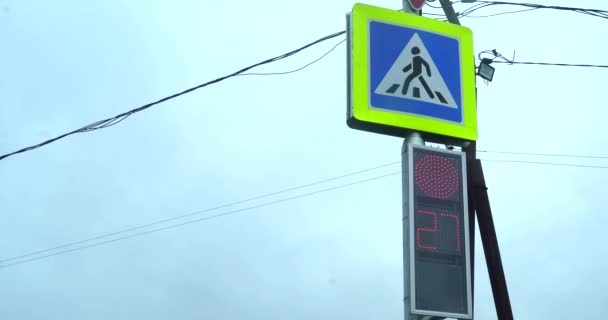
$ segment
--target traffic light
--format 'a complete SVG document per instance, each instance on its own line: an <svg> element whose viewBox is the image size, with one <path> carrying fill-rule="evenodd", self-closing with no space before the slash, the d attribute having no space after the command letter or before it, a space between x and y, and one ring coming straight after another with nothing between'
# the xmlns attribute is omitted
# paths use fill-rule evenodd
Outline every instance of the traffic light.
<svg viewBox="0 0 608 320"><path fill-rule="evenodd" d="M409 269L410 309L412 314L448 317L465 319L472 317L472 296L471 292L467 189L466 180L466 158L463 152L454 151L411 144L408 144L404 154L406 177L404 192L405 208L407 212L408 231L406 235L408 247L405 252L409 255Z"/></svg>

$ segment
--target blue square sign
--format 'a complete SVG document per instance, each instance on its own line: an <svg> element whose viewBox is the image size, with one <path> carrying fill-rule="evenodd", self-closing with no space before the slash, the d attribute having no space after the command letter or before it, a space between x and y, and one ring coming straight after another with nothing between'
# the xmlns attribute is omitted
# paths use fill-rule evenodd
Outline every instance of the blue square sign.
<svg viewBox="0 0 608 320"><path fill-rule="evenodd" d="M457 123L463 123L460 54L459 40L449 36L405 26L370 20L369 25L369 87L370 107L380 109L422 116Z"/></svg>

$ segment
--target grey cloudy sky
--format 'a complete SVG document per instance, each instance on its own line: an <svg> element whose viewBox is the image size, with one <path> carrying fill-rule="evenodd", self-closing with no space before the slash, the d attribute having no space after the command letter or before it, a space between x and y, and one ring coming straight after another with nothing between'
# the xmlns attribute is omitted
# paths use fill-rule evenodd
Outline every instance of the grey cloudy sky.
<svg viewBox="0 0 608 320"><path fill-rule="evenodd" d="M111 128L70 137L46 147L6 159L0 163L0 260L372 167L400 160L401 139L352 130L345 125L346 84L345 45L314 65L293 75L233 78L142 112ZM0 319L402 319L401 178L392 176L134 238L0 269ZM0 0L0 155L143 104L291 50L345 27L344 14L352 9L353 2L314 0L300 3L284 1L30 1ZM518 319L566 319L603 315L608 309L604 228L608 221L605 193L608 170L515 163L483 162L514 312ZM478 80L479 150L605 155L606 69L498 65L494 81L488 86ZM607 20L569 12L541 10L487 18L463 18L462 23L474 30L475 52L495 48L508 57L516 50L516 60L607 64ZM399 171L399 164L354 176L190 217L195 218L237 210ZM480 242L476 243L475 314L478 319L496 318ZM258 71L288 71L312 61L341 40L342 36ZM608 166L608 161L535 157L480 153L482 159L543 161ZM603 2L553 0L542 3L608 9ZM401 1L376 0L368 4L399 9ZM480 14L519 9L499 5ZM458 12L469 5L456 4Z"/></svg>

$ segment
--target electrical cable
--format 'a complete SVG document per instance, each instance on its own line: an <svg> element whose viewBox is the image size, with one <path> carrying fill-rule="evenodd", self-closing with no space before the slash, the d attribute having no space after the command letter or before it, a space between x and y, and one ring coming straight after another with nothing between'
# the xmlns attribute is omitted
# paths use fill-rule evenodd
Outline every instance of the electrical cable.
<svg viewBox="0 0 608 320"><path fill-rule="evenodd" d="M584 8L572 7L557 6L536 4L532 3L520 3L501 1L478 1L478 3L466 9L466 10L459 14L459 17L465 17L469 16L473 12L485 8L492 6L501 5L522 6L535 9L550 9L574 12L598 17L608 19L608 11L606 10ZM490 16L495 16L493 15L487 15ZM486 17L484 16L478 16L481 17Z"/></svg>
<svg viewBox="0 0 608 320"><path fill-rule="evenodd" d="M210 81L142 106L120 114L114 117L99 121L76 130L71 131L37 144L6 154L0 156L0 160L24 152L30 151L77 133L82 133L107 128L115 125L123 121L131 115L144 110L153 106L210 85L244 73L249 70L262 65L274 62L286 58L299 52L309 47L338 36L342 35L346 31L340 31L321 38L293 51L263 61L242 69L233 73ZM580 8L574 7L551 6L529 3L520 3L501 1L478 1L478 3L458 14L459 17L467 17L473 12L490 6L503 5L524 6L532 9L518 11L506 12L483 16L475 16L478 17L487 17L538 9L552 9L570 11L586 14L608 19L608 10ZM608 66L604 65L571 64L553 63L523 62L510 61L509 64L528 64L541 65L564 66L591 67L608 68ZM298 69L286 72L268 73L251 73L247 75L276 75L292 73L301 70L323 58L322 57L303 67ZM427 3L431 8L441 8ZM496 61L500 64L505 62ZM456 1L453 3L458 3L462 1ZM432 12L431 15L437 15Z"/></svg>
<svg viewBox="0 0 608 320"><path fill-rule="evenodd" d="M571 164L560 163L542 162L537 161L517 160L497 160L483 159L479 159L479 160L487 162L506 163L516 163L535 164L546 165L563 166L574 167L589 168L604 169L608 169L608 166L587 165Z"/></svg>
<svg viewBox="0 0 608 320"><path fill-rule="evenodd" d="M538 8L532 8L528 9L518 10L513 11L503 12L494 14L484 15L478 16L466 15L467 18L484 18L497 16L502 15L518 13L536 10L540 9Z"/></svg>
<svg viewBox="0 0 608 320"><path fill-rule="evenodd" d="M74 130L37 144L9 153L0 156L0 160L21 153L30 151L77 133L82 133L107 128L115 125L123 121L133 114L144 110L153 106L191 92L209 85L214 84L238 75L278 75L287 74L299 71L320 60L335 49L335 47L319 58L312 62L300 68L286 72L264 73L244 73L247 71L256 67L286 58L319 43L336 37L345 33L345 31L340 31L321 38L302 47L282 55L263 61L242 69L231 74L218 78L183 91L131 110L110 118L95 122L79 129ZM608 11L596 9L589 9L570 7L548 6L526 3L515 3L499 1L479 1L481 2L471 7L459 14L459 17L466 17L475 11L489 6L498 5L517 5L531 7L529 10L545 8L574 11L581 13L588 13L597 16L608 18ZM505 62L499 61L495 62L500 63L538 65L564 66L587 67L608 68L608 65L574 64L512 61ZM513 11L478 17L484 17L493 16L501 14L516 13ZM528 10L516 11L519 12ZM337 47L341 42L336 45Z"/></svg>
<svg viewBox="0 0 608 320"><path fill-rule="evenodd" d="M608 68L608 65L586 64L581 64L559 63L555 63L539 62L517 61L494 61L493 63L515 64L528 65L533 65L554 66L576 67L602 68Z"/></svg>
<svg viewBox="0 0 608 320"><path fill-rule="evenodd" d="M96 243L57 252L41 256L6 264L0 265L0 269L9 267L55 256L71 252L82 250L131 238L141 236L187 225L238 213L263 207L296 199L310 196L325 192L343 188L392 176L402 173L399 171L349 183L315 191L299 195L285 198L248 207L227 212L204 217L155 229L150 230ZM14 260L13 258L3 261Z"/></svg>
<svg viewBox="0 0 608 320"><path fill-rule="evenodd" d="M473 12L492 5L481 3L476 3L476 4L464 10L463 12L457 13L457 16L460 18L466 17Z"/></svg>
<svg viewBox="0 0 608 320"><path fill-rule="evenodd" d="M337 47L346 41L346 39L343 39L343 40L339 42L335 45L328 51L316 59L299 68L290 71L280 72L256 73L242 73L237 76L257 76L278 75L284 75L294 73L302 70L315 63L319 61L335 50Z"/></svg>
<svg viewBox="0 0 608 320"><path fill-rule="evenodd" d="M515 53L514 51L513 58L509 59L500 53L495 49L491 50L487 50L481 51L478 55L478 60L483 62L482 54L490 54L494 56L491 58L485 58L490 60L490 63L500 63L514 65L512 64L532 65L555 66L577 67L600 68L608 68L608 65L590 64L582 64L560 63L539 62L519 61L515 61ZM503 60L495 60L499 58Z"/></svg>
<svg viewBox="0 0 608 320"><path fill-rule="evenodd" d="M477 152L482 153L493 153L500 154L523 155L535 156L556 157L566 157L575 158L596 159L608 159L608 156L592 156L586 155L564 154L560 154L538 153L517 152L501 151L481 150L477 150Z"/></svg>
<svg viewBox="0 0 608 320"><path fill-rule="evenodd" d="M440 9L443 7L431 5L431 3L435 2L435 0L428 0L425 2L425 6L426 6L436 9Z"/></svg>
<svg viewBox="0 0 608 320"><path fill-rule="evenodd" d="M21 153L30 151L41 147L74 134L88 132L106 128L117 124L124 120L133 114L144 110L156 105L178 97L191 92L233 77L259 66L275 62L286 58L298 53L303 50L322 42L339 36L345 34L345 31L341 31L326 36L312 42L290 52L265 60L224 76L215 79L190 88L175 94L162 98L158 100L120 114L110 118L98 121L83 127L63 134L56 137L34 145L20 149L16 151L6 154L0 156L0 160Z"/></svg>
<svg viewBox="0 0 608 320"><path fill-rule="evenodd" d="M445 14L441 14L433 13L425 12L424 15L427 16L445 17Z"/></svg>
<svg viewBox="0 0 608 320"><path fill-rule="evenodd" d="M237 205L284 193L329 182L371 171L401 163L398 161L389 163L333 177L301 185L262 195L257 196L242 200L209 208L202 210L165 219L148 223L133 227L92 237L86 239L68 243L61 245L13 257L0 260L0 263L4 263L10 261L20 259L27 257L80 244L109 237L161 224L205 213Z"/></svg>
<svg viewBox="0 0 608 320"><path fill-rule="evenodd" d="M54 247L0 260L1 268L49 257L59 254L66 253L100 245L151 233L218 217L265 206L272 204L302 197L336 189L382 178L388 176L398 174L399 172L389 174L334 187L320 190L305 194L270 202L263 204L216 215L208 216L194 220L169 226L143 232L93 244L70 249L59 252L17 262L8 264L6 262L12 261L38 255L44 253L114 236L184 218L193 216L268 197L344 178L397 164L402 161L395 161L370 168L294 187L289 188L239 201L226 204L191 213L170 218L138 226L77 241ZM547 157L565 157L595 159L608 159L608 156L598 156L567 154L534 153L485 150L476 150L481 153L490 153L520 155L540 156ZM535 161L519 160L503 160L481 159L480 161L502 163L518 163L563 166L589 168L608 169L608 166L571 164Z"/></svg>
<svg viewBox="0 0 608 320"><path fill-rule="evenodd" d="M297 72L321 60L346 40L341 41L324 54L315 60L297 69L284 72L258 73L245 73L246 71L262 65L278 61L295 54L311 46L346 33L341 31L319 39L300 48L287 53L255 64L228 75L210 81L142 106L120 114L114 117L98 121L73 131L64 134L35 145L7 154L0 156L0 160L16 154L32 150L61 139L73 134L87 132L107 128L123 121L133 114L142 111L155 105L178 97L209 85L214 84L235 76L250 75L282 75ZM603 10L553 6L495 1L480 1L482 3L461 13L459 17L481 18L540 9L545 8L571 11L588 14L608 19L608 11ZM0 263L14 260L83 243L132 231L194 215L199 214L290 191L360 173L395 164L400 162L394 162L389 164L305 185L292 188L269 194L176 217L92 238L3 260ZM398 172L332 188L326 189L246 208L157 229L148 231L82 247L72 249L10 264L1 265L0 268L61 254L150 233L172 228L225 215L261 207L348 186L398 174ZM533 7L529 9L493 14L484 16L469 16L473 12L492 5L517 5ZM482 161L495 162L523 163L607 169L608 166L600 166L542 162L518 160L497 160L481 159ZM608 68L608 65L574 64L512 61L493 61L497 63L542 65L562 66L591 67ZM542 154L477 150L481 152L526 155L604 159L608 157L571 155ZM432 6L427 3L430 7L441 8Z"/></svg>

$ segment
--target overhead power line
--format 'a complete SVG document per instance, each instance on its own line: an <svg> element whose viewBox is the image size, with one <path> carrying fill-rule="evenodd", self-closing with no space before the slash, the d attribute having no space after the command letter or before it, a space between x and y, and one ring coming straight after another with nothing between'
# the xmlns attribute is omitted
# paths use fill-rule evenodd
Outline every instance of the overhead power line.
<svg viewBox="0 0 608 320"><path fill-rule="evenodd" d="M327 52L315 60L301 67L294 70L283 72L255 73L246 73L251 69L287 58L303 50L322 42L339 36L345 34L345 31L341 31L326 36L319 39L290 52L257 63L230 74L204 83L139 107L106 119L95 122L83 127L60 135L56 137L28 147L9 153L0 156L0 161L11 156L36 149L71 135L79 133L83 133L106 128L113 126L123 121L134 114L166 101L176 98L180 96L238 75L281 75L293 73L301 70L317 62L322 59L339 46L344 40L338 43ZM552 9L572 11L608 18L608 11L604 10L556 6L551 6L528 3L518 3L499 1L480 1L477 4L460 13L458 17L465 17L476 11L489 6L502 5L510 5L531 7L530 9L508 12L499 13L487 16L491 16L539 9ZM608 65L535 62L507 60L505 61L493 61L499 63L534 65L567 66L576 67L585 67L608 68ZM453 3L458 3L462 1L456 1Z"/></svg>
<svg viewBox="0 0 608 320"><path fill-rule="evenodd" d="M493 63L515 64L528 65L533 65L554 66L576 67L604 68L608 68L608 65L586 64L580 64L560 63L538 62L516 61L493 61Z"/></svg>
<svg viewBox="0 0 608 320"><path fill-rule="evenodd" d="M494 153L499 154L522 155L534 156L555 157L565 157L576 158L597 159L608 159L608 156L581 155L571 154L562 154L540 153L518 152L503 151L485 150L477 150L477 152L482 153Z"/></svg>
<svg viewBox="0 0 608 320"><path fill-rule="evenodd" d="M54 142L74 134L88 132L106 128L117 124L123 121L130 116L136 113L140 112L158 104L168 101L183 95L205 87L225 80L246 72L256 67L271 63L284 59L298 53L303 50L327 40L343 35L346 31L341 31L326 36L312 42L292 51L257 63L232 73L201 84L190 88L178 93L162 98L158 100L119 114L113 117L95 122L83 127L63 134L56 137L28 147L0 156L0 160L21 153L33 150Z"/></svg>
<svg viewBox="0 0 608 320"><path fill-rule="evenodd" d="M493 14L483 15L477 15L475 16L468 14L466 16L462 16L462 17L471 18L485 18L503 15L519 13L531 11L536 10L538 10L538 8L532 8L528 9L518 10L513 11L501 12Z"/></svg>
<svg viewBox="0 0 608 320"><path fill-rule="evenodd" d="M430 3L434 2L434 0L432 1L428 1L428 0L425 2L425 6L426 6L436 9L442 9L442 7L440 6L435 6ZM454 5L454 2L453 3Z"/></svg>
<svg viewBox="0 0 608 320"><path fill-rule="evenodd" d="M255 76L280 75L284 75L294 73L300 71L321 60L331 53L332 52L340 45L346 41L346 39L343 39L332 47L329 51L325 52L323 55L299 68L288 71L277 72L257 73L242 73L237 76Z"/></svg>
<svg viewBox="0 0 608 320"><path fill-rule="evenodd" d="M482 61L490 59L490 63L500 63L513 65L514 64L532 65L555 66L580 67L603 68L608 68L608 65L588 64L581 64L561 63L539 62L533 62L515 61L515 51L511 60L500 53L495 49L492 50L487 50L481 51L478 55L478 60L484 62ZM484 58L482 57L484 54L493 56L490 58Z"/></svg>
<svg viewBox="0 0 608 320"><path fill-rule="evenodd" d="M520 6L527 7L528 9L494 14L483 16L473 16L480 18L485 17L489 17L502 14L516 13L521 12L539 9L549 9L567 11L589 15L601 18L608 19L608 10L573 7L546 5L531 3L521 3L501 1L477 1L476 4L459 13L459 17L471 17L470 14L476 11L486 8L499 5Z"/></svg>
<svg viewBox="0 0 608 320"><path fill-rule="evenodd" d="M125 236L104 241L68 249L67 248L92 242L93 241L105 239L177 220L195 216L264 198L337 180L401 163L401 161L397 161L329 178L298 186L214 207L145 224L77 241L0 260L0 268L6 267L37 260L65 253L76 251L143 235L206 220L282 202L316 194L374 180L389 176L398 174L399 172L388 174L337 186L283 199L211 216L202 217L194 220L189 221ZM488 153L522 155L549 157L565 157L595 159L608 159L608 156L601 156L566 154L536 153L483 150L476 150L481 153ZM608 169L608 166L574 164L519 160L507 160L479 159L486 162L535 164L588 168ZM55 251L60 249L67 249L62 251L51 253L41 256L39 255L49 252ZM19 261L7 264L6 262L14 261L19 260ZM20 260L29 257L34 257L26 260Z"/></svg>
<svg viewBox="0 0 608 320"><path fill-rule="evenodd" d="M55 256L107 244L127 239L141 236L187 225L238 213L255 209L275 204L310 196L363 183L373 181L402 173L399 171L349 183L315 191L299 195L285 198L248 207L227 212L204 217L180 223L128 235L125 236L74 248L48 254L14 262L0 265L0 269L9 267ZM9 258L2 261L9 261L19 259L17 258ZM24 255L21 257L26 257L35 255L35 253ZM41 252L47 252L53 250L52 249L38 251Z"/></svg>
<svg viewBox="0 0 608 320"><path fill-rule="evenodd" d="M398 161L394 162L388 163L373 167L325 179L265 194L238 201L205 209L186 214L143 224L133 227L92 237L85 239L45 249L32 252L18 256L15 256L10 258L0 259L0 263L21 259L31 256L68 247L106 238L130 232L173 221L206 213L265 198L309 187L357 175L401 163Z"/></svg>
<svg viewBox="0 0 608 320"><path fill-rule="evenodd" d="M456 12L459 18L485 18L503 15L519 13L530 11L535 11L541 9L552 9L556 10L569 11L582 14L590 15L602 18L608 18L608 12L607 10L583 8L545 5L532 3L520 3L501 1L476 1L474 4L460 12ZM491 7L502 6L507 6L523 6L527 9L509 11L483 15L470 15L479 10ZM439 13L431 12L423 10L423 15L445 17L443 12ZM443 7L433 5L427 2L424 8L428 7L441 10ZM468 4L461 1L453 1L452 4Z"/></svg>
<svg viewBox="0 0 608 320"><path fill-rule="evenodd" d="M481 159L479 160L487 162L506 163L514 163L535 164L544 165L563 166L574 167L587 168L604 169L608 169L608 166L590 165L571 164L563 163L542 162L538 161L516 160L497 160L485 159Z"/></svg>

